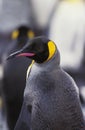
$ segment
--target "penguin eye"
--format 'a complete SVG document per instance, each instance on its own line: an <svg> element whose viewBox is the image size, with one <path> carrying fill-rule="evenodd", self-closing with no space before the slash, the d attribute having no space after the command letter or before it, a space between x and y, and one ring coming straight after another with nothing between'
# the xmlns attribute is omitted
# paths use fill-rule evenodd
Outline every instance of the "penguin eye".
<svg viewBox="0 0 85 130"><path fill-rule="evenodd" d="M19 35L19 31L18 30L14 30L16 31L13 31L12 35L12 39L17 39Z"/></svg>
<svg viewBox="0 0 85 130"><path fill-rule="evenodd" d="M30 30L27 32L28 39L29 37L30 39L34 37L34 32Z"/></svg>

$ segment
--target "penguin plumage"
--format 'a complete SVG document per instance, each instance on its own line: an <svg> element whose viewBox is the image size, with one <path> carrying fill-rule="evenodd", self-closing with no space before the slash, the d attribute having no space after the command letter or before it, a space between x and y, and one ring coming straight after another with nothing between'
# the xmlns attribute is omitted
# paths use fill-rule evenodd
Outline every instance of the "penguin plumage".
<svg viewBox="0 0 85 130"><path fill-rule="evenodd" d="M3 60L3 91L4 98L6 105L7 121L8 126L10 130L13 130L19 115L21 108L23 100L23 94L25 86L26 73L28 65L30 65L31 61L31 59L27 59L23 57L24 58L20 58L16 60L15 59L8 61L5 60L7 56L13 52L18 50L19 49L20 49L26 44L27 40L28 40L34 37L34 33L32 29L30 27L23 25L20 26L13 30L12 34L11 35L12 41L8 47L6 52L4 53Z"/></svg>
<svg viewBox="0 0 85 130"><path fill-rule="evenodd" d="M26 130L76 130L85 130L85 122L83 116L79 99L79 95L77 86L72 77L65 72L60 66L60 55L59 51L54 42L50 40L43 36L38 37L31 39L33 40L28 41L28 43L20 50L16 52L11 54L8 58L9 59L16 57L23 56L29 57L30 58L34 60L34 61L31 66L27 77L26 83L26 87L24 91L24 101L20 115L16 125L15 130L22 130L26 125ZM28 116L24 117L24 112L26 116L27 115ZM28 113L26 115L25 111L26 112Z"/></svg>

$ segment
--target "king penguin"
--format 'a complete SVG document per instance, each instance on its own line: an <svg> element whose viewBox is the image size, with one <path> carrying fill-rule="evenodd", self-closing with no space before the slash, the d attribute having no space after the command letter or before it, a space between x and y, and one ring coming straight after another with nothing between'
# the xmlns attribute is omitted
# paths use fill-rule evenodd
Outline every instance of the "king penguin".
<svg viewBox="0 0 85 130"><path fill-rule="evenodd" d="M41 37L36 37L29 41L28 42L22 49L15 52L10 55L7 59L10 59L15 57L26 56L27 58L31 58L33 60L32 63L27 72L26 86L24 92L24 100L19 118L15 127L15 130L66 130L85 130L85 123L82 112L80 103L79 98L78 88L75 82L70 75L65 72L60 66L60 54L58 49L55 43L44 36L39 36Z"/></svg>
<svg viewBox="0 0 85 130"><path fill-rule="evenodd" d="M19 27L15 28L12 32L11 37L12 41L8 47L6 52L4 53L3 60L3 91L4 99L6 106L7 123L8 125L9 130L13 130L19 115L21 108L23 100L23 94L25 86L26 72L28 65L30 65L31 61L31 59L27 60L27 59L23 57L24 58L20 58L16 60L14 58L11 62L11 59L10 61L6 61L5 58L14 51L15 51L22 48L26 43L27 41L28 40L34 37L35 34L34 33L33 29L32 29L29 27L25 25L20 25Z"/></svg>

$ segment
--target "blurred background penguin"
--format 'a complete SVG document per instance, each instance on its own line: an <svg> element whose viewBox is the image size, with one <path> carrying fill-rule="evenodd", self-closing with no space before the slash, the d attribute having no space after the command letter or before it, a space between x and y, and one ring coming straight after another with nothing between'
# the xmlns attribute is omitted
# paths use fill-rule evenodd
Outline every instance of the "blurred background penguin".
<svg viewBox="0 0 85 130"><path fill-rule="evenodd" d="M14 30L13 31L11 35L11 37L13 41L11 44L12 45L9 45L7 50L3 56L3 63L2 61L3 69L3 83L2 81L3 89L3 94L5 102L6 108L7 120L8 126L10 130L13 130L19 115L21 108L23 100L23 94L25 86L25 82L26 76L27 67L30 65L31 61L30 59L28 60L25 58L20 59L22 58L20 58L17 60L14 59L13 61L7 61L6 58L9 54L15 50L21 49L27 42L27 40L28 40L34 37L35 35L32 29L26 26L22 25L20 26Z"/></svg>
<svg viewBox="0 0 85 130"><path fill-rule="evenodd" d="M85 60L84 56L85 50L85 1L83 0L62 0L59 5L54 14L50 24L49 38L50 38L56 42L54 43L59 43L57 44L61 51L61 65L64 69L65 70L73 77L79 87L80 92L80 96L82 104L83 106L85 103L85 68Z"/></svg>
<svg viewBox="0 0 85 130"><path fill-rule="evenodd" d="M1 65L3 72L1 71L3 73L3 77L1 78L3 82L2 89L2 93L4 97L6 105L7 119L7 123L9 127L9 128L13 130L13 128L16 122L21 106L23 97L23 93L25 85L25 77L26 69L31 62L31 60L27 61L27 59L23 58L24 59L19 58L19 60L15 61L15 59L12 61L5 61L7 55L11 53L13 51L15 51L20 48L25 44L27 39L39 35L48 35L48 25L51 15L50 17L50 13L52 15L51 11L54 12L55 8L53 9L54 5L55 7L56 0L45 1L41 1L41 2L38 0L34 1L26 0L23 2L19 1L12 1L8 0L3 3L5 9L2 13L0 17L1 17L0 27L1 29L1 34L3 34L2 41L0 42L5 43L4 46L2 45L3 48L1 60ZM28 28L28 26L33 28L33 31ZM23 59L26 63L23 64ZM16 66L20 65L20 67L19 68ZM23 75L22 77L21 73L22 71ZM45 5L47 7L44 9ZM3 40L5 37L5 41ZM23 26L23 27L20 26L24 25ZM19 77L18 79L16 78ZM29 33L28 31L29 29Z"/></svg>
<svg viewBox="0 0 85 130"><path fill-rule="evenodd" d="M31 38L35 35L40 35L44 34L47 35L47 24L46 22L48 19L50 12L49 12L52 5L54 5L55 0L52 3L52 0L51 0L47 2L45 0L41 2L37 1L23 0L25 1L17 0L13 1L9 0L0 1L0 5L1 9L0 16L1 21L0 24L0 47L0 64L1 62L0 71L1 76L0 79L1 80L0 87L0 93L1 99L0 101L3 102L2 97L4 97L6 111L7 119L7 124L9 128L8 129L13 130L15 124L18 117L23 99L23 93L25 85L25 80L26 76L25 75L26 69L26 65L30 64L31 60L27 61L27 59L23 58L22 60L20 57L18 61L12 60L14 61L5 61L6 56L13 51L14 51L20 48L25 44L27 39L31 37L27 36L29 35L32 37ZM1 104L0 111L0 119L2 130L7 129L6 126L6 123L5 118L3 119L2 111L3 107ZM40 18L41 17L45 22L40 21L40 25L38 21ZM28 32L29 28L27 27L31 27L33 28L33 32L32 30ZM24 25L23 29L19 26ZM45 5L47 7L46 10L44 9ZM44 14L42 17L42 13L44 13ZM40 16L39 12L41 13L41 15ZM18 66L18 65L20 65L19 69ZM20 74L23 73L23 76ZM43 11L39 11L40 9ZM24 63L23 65L23 61L24 59ZM32 33L35 32L34 34ZM4 11L3 9L4 7ZM17 78L18 76L18 80ZM5 129L4 127L5 125Z"/></svg>

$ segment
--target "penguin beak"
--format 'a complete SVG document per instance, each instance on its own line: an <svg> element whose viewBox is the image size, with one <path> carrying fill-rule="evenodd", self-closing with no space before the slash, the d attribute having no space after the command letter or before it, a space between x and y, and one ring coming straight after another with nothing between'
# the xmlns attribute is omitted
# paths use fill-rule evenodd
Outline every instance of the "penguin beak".
<svg viewBox="0 0 85 130"><path fill-rule="evenodd" d="M35 55L35 53L32 53L24 52L24 50L20 50L18 51L13 53L8 56L7 59L8 60L13 58L22 56L27 57L31 57Z"/></svg>

